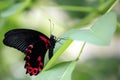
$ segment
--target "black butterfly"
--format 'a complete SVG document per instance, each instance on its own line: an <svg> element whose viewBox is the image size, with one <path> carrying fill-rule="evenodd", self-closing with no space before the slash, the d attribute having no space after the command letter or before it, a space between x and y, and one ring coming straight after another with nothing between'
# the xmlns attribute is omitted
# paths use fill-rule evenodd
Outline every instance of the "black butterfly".
<svg viewBox="0 0 120 80"><path fill-rule="evenodd" d="M55 36L51 35L49 39L47 36L40 32L34 30L26 29L15 29L13 30L8 31L5 35L5 37L3 41L4 44L8 46L13 47L25 53L25 59L24 57L25 62L25 66L24 66L26 69L26 74L29 73L31 75L36 75L40 72L44 65L44 58L47 50L49 50L49 60L53 55L53 51L56 41Z"/></svg>

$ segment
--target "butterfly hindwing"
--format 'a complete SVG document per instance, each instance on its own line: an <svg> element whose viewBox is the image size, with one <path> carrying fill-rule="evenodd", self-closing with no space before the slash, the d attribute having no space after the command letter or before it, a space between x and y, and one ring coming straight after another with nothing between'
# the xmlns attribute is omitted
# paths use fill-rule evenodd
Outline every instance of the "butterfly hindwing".
<svg viewBox="0 0 120 80"><path fill-rule="evenodd" d="M31 75L37 75L42 68L43 68L44 64L44 62L43 64L44 60L45 54L48 48L46 47L46 43L42 40L40 38L39 42L33 43L35 44L31 44L26 48L26 52L27 52L24 61L25 59L26 64L25 62L25 67L27 71L25 72L28 73Z"/></svg>

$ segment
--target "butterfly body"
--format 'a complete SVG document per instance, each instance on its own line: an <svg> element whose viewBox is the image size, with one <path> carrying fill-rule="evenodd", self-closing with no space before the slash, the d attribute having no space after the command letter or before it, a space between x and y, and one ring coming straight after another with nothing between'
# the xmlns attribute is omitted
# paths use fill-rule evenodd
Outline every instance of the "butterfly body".
<svg viewBox="0 0 120 80"><path fill-rule="evenodd" d="M3 41L4 44L8 46L13 47L21 51L25 54L25 59L24 57L25 62L25 66L24 66L26 69L26 74L29 73L27 74L33 75L37 75L42 69L44 65L44 58L47 51L48 49L49 51L49 58L51 58L53 54L53 51L56 41L55 37L52 34L50 38L47 37L47 36L40 32L34 30L26 29L16 29L8 31L5 35L5 37Z"/></svg>

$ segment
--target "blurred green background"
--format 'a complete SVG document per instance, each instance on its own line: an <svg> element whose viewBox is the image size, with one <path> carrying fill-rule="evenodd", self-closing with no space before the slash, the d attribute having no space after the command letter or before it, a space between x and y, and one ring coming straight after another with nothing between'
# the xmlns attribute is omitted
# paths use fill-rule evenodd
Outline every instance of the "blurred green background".
<svg viewBox="0 0 120 80"><path fill-rule="evenodd" d="M53 34L58 37L66 31L75 28L79 28L90 27L90 26L95 19L101 15L103 15L110 7L114 5L114 3L118 2L112 10L116 12L118 20L117 24L117 28L114 36L110 45L105 47L101 46L96 46L91 44L87 44L82 55L81 56L80 60L73 73L73 75L72 80L120 80L120 46L119 48L120 42L120 22L119 24L120 18L120 9L119 11L120 5L119 0L0 0L0 80L30 80L29 76L25 74L24 63L24 54L17 50L12 48L6 47L2 42L5 33L9 30L17 28L27 28L37 30L49 36L50 36L50 30L51 30ZM52 28L52 31L50 28L50 24L49 19L51 19L51 20L54 25ZM79 43L80 42L76 42L77 44L73 44L76 50L80 48L75 46ZM74 54L69 57L72 57L77 54L74 53ZM80 74L80 76L75 76L75 74ZM68 53L73 51L70 51L66 54L70 54Z"/></svg>

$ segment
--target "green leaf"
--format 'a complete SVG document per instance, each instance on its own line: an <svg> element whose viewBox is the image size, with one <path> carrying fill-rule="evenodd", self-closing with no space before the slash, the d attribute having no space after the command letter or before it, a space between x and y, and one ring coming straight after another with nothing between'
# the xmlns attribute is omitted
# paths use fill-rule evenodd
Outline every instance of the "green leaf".
<svg viewBox="0 0 120 80"><path fill-rule="evenodd" d="M56 51L54 55L43 69L43 71L47 70L56 64L54 64L55 62L58 58L68 47L72 42L74 40L68 39L70 40L66 41L64 45L62 45L62 47L58 50ZM56 46L58 46L57 44Z"/></svg>
<svg viewBox="0 0 120 80"><path fill-rule="evenodd" d="M99 18L95 23L90 29L86 29L82 30L78 29L74 29L70 30L65 33L64 33L62 37L69 37L75 40L79 40L95 44L100 45L109 45L112 38L114 32L115 32L117 19L116 18L116 14L113 12L109 12L111 13L108 13Z"/></svg>
<svg viewBox="0 0 120 80"><path fill-rule="evenodd" d="M15 14L24 3L25 2L20 2L22 3L18 3L13 5L7 9L1 12L1 16L3 17L7 17L12 15Z"/></svg>
<svg viewBox="0 0 120 80"><path fill-rule="evenodd" d="M40 73L35 79L36 80L71 80L71 75L75 67L76 63L76 61L71 61L73 62L69 61L71 62L64 62L56 65L50 69L46 71Z"/></svg>
<svg viewBox="0 0 120 80"><path fill-rule="evenodd" d="M47 62L48 64L49 59L48 55L49 57L48 52L49 51L47 51L44 58L44 66L46 66Z"/></svg>

